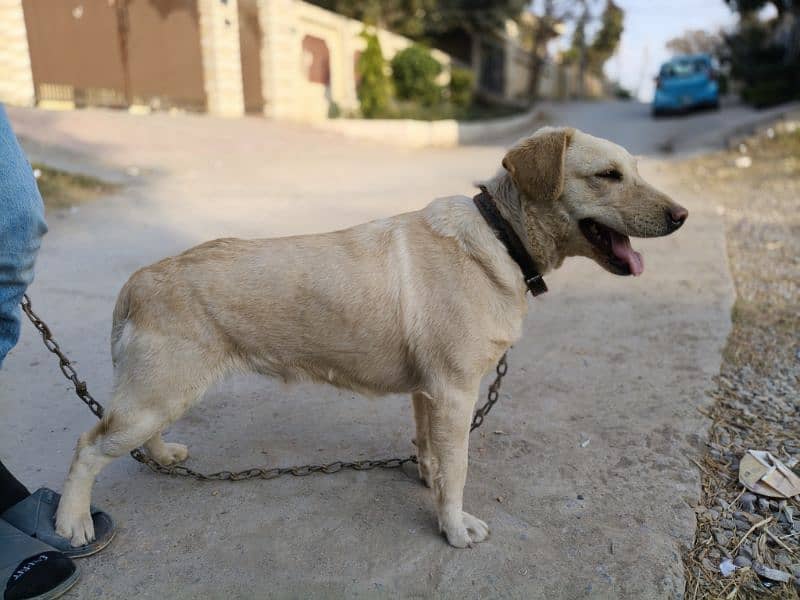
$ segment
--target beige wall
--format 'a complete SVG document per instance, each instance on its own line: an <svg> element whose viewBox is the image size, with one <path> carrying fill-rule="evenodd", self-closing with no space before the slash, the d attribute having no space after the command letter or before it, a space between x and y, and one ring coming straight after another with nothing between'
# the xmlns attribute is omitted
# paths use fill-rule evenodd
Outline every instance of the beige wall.
<svg viewBox="0 0 800 600"><path fill-rule="evenodd" d="M273 117L304 121L317 121L327 118L332 102L344 112L358 111L358 101L356 93L355 62L356 53L365 49L365 41L360 35L364 29L364 24L298 0L260 0L260 21L264 35L262 50L262 78L265 103L265 115ZM330 64L330 86L309 82L307 74L310 57L303 55L302 40L307 34L324 40L328 49ZM380 41L384 57L388 62L398 52L412 44L411 40L379 28L376 33ZM435 49L432 54L445 67L439 83L446 84L449 80L450 56Z"/></svg>
<svg viewBox="0 0 800 600"><path fill-rule="evenodd" d="M273 118L312 122L326 119L334 102L343 113L357 113L359 106L356 92L355 55L366 47L362 35L364 24L299 0L258 0L259 20L262 32L261 73L265 115ZM205 90L210 114L238 117L244 110L237 0L198 0ZM0 101L30 106L35 100L33 83L21 0L0 0ZM497 40L506 49L504 100L526 102L528 95L532 56L518 45L513 35L499 32ZM546 64L540 87L540 96L547 98L575 97L579 89L575 67ZM330 60L330 86L310 82L307 75L310 57L304 55L301 43L306 34L325 40ZM379 28L376 32L387 63L398 52L412 44L412 40ZM453 59L443 52L433 49L432 54L444 67L439 83L445 85L449 80ZM590 97L602 94L602 82L588 76L583 88ZM473 60L477 79L480 65L480 42L476 42Z"/></svg>
<svg viewBox="0 0 800 600"><path fill-rule="evenodd" d="M35 103L35 95L30 62L27 37L21 0L0 0L0 102L17 105L29 106Z"/></svg>
<svg viewBox="0 0 800 600"><path fill-rule="evenodd" d="M530 85L530 80L533 60L532 55L521 48L511 41L507 41L506 46L506 82L505 99L513 101L525 101L529 99Z"/></svg>

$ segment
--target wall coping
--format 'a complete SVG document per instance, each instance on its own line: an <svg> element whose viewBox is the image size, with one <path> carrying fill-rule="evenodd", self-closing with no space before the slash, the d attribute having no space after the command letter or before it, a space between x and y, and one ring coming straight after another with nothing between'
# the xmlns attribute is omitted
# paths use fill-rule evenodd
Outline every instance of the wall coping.
<svg viewBox="0 0 800 600"><path fill-rule="evenodd" d="M461 145L479 144L495 138L506 137L515 133L523 134L526 127L532 127L535 123L543 124L545 119L542 109L534 108L520 115L480 121L459 121L451 119L432 121L405 119L353 119L343 118L329 119L311 124L316 128L340 134L349 138L380 142L400 146L417 148L428 147L453 147Z"/></svg>

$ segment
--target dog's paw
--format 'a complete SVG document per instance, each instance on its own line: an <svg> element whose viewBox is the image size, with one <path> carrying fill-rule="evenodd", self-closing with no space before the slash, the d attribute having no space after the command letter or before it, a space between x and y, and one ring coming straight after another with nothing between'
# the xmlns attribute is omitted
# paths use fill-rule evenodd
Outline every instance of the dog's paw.
<svg viewBox="0 0 800 600"><path fill-rule="evenodd" d="M182 462L188 458L188 447L185 445L177 443L164 443L162 448L160 448L158 453L153 455L152 458L162 466L170 466Z"/></svg>
<svg viewBox="0 0 800 600"><path fill-rule="evenodd" d="M459 548L471 547L475 544L484 541L489 536L489 527L485 522L463 511L460 518L453 519L448 523L443 523L440 527L442 531L445 535L450 545Z"/></svg>
<svg viewBox="0 0 800 600"><path fill-rule="evenodd" d="M419 457L417 465L419 477L423 484L428 487L432 487L431 472L430 463L429 459Z"/></svg>
<svg viewBox="0 0 800 600"><path fill-rule="evenodd" d="M68 540L73 547L81 547L95 540L95 536L93 520L88 511L82 514L73 515L57 513L56 522L56 534Z"/></svg>

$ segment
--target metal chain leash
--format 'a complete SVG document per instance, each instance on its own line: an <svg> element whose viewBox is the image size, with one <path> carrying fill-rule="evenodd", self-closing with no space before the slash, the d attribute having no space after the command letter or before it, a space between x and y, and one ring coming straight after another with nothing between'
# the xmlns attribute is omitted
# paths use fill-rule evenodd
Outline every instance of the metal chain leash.
<svg viewBox="0 0 800 600"><path fill-rule="evenodd" d="M315 473L332 474L344 470L366 471L377 468L386 469L397 469L408 463L417 463L416 455L373 460L349 461L336 461L326 464L268 468L256 467L238 471L225 470L208 474L201 473L182 465L165 466L161 465L151 458L139 447L129 452L132 457L155 472L167 475L191 478L202 481L240 481L259 478L267 480L286 475L301 477ZM49 327L33 310L30 299L26 293L21 302L21 309L40 333L47 349L59 358L59 367L66 378L73 384L76 395L84 402L98 419L103 418L104 407L91 396L85 382L80 379L69 358L64 354L55 340ZM508 369L505 353L500 359L496 367L496 377L489 387L486 402L475 411L470 428L470 432L480 427L488 414L499 399L499 389Z"/></svg>

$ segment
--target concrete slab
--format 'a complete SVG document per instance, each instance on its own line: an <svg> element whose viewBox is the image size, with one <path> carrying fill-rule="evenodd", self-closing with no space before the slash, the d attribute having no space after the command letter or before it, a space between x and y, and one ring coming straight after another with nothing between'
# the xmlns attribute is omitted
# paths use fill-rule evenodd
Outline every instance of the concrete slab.
<svg viewBox="0 0 800 600"><path fill-rule="evenodd" d="M94 497L120 523L117 539L100 555L80 561L83 575L71 598L435 597L450 598L680 598L683 590L681 547L693 539L694 519L690 504L699 494L698 472L689 459L701 443L706 423L699 412L728 330L732 290L727 270L722 223L702 200L673 187L662 163L647 161L643 168L692 212L688 225L673 237L636 243L646 255L647 271L642 279L615 278L584 260L574 260L547 280L552 292L533 302L522 341L510 353L510 370L499 404L472 440L465 508L491 523L492 537L472 550L453 550L437 534L430 494L409 471L348 473L264 482L202 484L157 476L129 459L121 459L102 472ZM134 269L206 239L228 235L251 237L326 230L422 206L435 196L470 191L473 180L493 173L503 153L500 146L434 150L405 150L343 140L335 136L257 119L219 120L207 117L152 115L144 118L102 110L61 113L9 110L17 131L40 158L107 172L129 182L117 195L78 209L49 215L51 228L42 250L31 296L99 400L107 400L111 374L108 340L111 310L119 287ZM190 465L208 470L408 454L413 430L409 398L367 399L330 388L306 385L289 388L270 380L240 376L217 387L165 436L191 445ZM0 457L27 485L60 488L77 435L92 424L92 415L76 401L30 325L0 374Z"/></svg>

